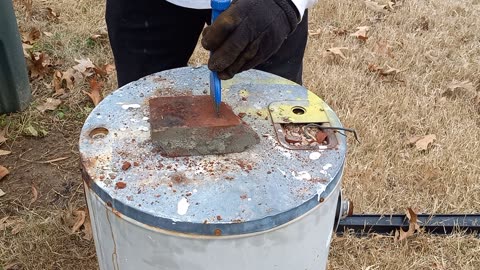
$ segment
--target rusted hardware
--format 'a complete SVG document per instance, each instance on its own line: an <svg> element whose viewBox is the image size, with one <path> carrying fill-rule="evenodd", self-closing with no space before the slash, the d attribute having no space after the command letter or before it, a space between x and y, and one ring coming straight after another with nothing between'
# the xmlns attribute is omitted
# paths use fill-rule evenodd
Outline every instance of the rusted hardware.
<svg viewBox="0 0 480 270"><path fill-rule="evenodd" d="M359 143L360 143L360 141L357 133L355 129L339 127L333 127L321 125L320 124L310 123L311 124L307 124L303 127L303 131L304 131L306 135L311 135L305 130L310 127L315 127L321 130L328 130L343 131L352 132L354 135L355 140ZM347 136L343 133L338 133L344 136Z"/></svg>

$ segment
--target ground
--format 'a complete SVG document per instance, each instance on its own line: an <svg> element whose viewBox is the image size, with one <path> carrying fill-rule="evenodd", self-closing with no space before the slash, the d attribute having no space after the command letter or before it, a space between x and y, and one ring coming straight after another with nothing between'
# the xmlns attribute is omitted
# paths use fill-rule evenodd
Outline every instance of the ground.
<svg viewBox="0 0 480 270"><path fill-rule="evenodd" d="M371 1L322 0L310 12L310 37L305 59L304 85L325 99L338 114L345 126L356 129L361 137L361 144L349 139L349 151L343 186L345 195L355 203L355 213L403 213L408 206L420 213L475 213L480 205L480 74L480 0ZM91 0L14 0L20 30L26 34L23 40L32 44L29 51L50 56L32 76L33 102L25 112L0 116L0 127L8 140L0 145L1 150L12 151L7 155L0 155L0 164L11 172L0 181L0 189L7 193L0 198L0 269L53 269L97 269L94 245L83 225L71 232L85 208L77 145L79 129L94 105L83 92L98 89L105 95L116 89L115 74L103 65L113 62L105 31L104 2ZM472 236L459 234L439 237L419 233L402 241L394 241L394 237L374 235L362 239L348 235L334 238L329 261L329 269L480 269L480 240ZM67 69L87 58L108 72L78 74L73 81ZM36 108L54 95L63 102L50 111L41 112ZM204 64L209 54L198 46L190 61L191 65ZM65 80L56 86L59 77L66 74ZM39 30L38 34L27 35L35 29Z"/></svg>

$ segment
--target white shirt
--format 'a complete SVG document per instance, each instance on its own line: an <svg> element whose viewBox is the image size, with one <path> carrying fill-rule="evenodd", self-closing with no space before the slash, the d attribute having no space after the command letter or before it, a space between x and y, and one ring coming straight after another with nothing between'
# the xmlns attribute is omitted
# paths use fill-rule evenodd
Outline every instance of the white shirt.
<svg viewBox="0 0 480 270"><path fill-rule="evenodd" d="M169 2L176 5L188 8L199 9L209 9L210 7L210 0L166 0ZM298 10L302 18L304 13L305 9L312 7L317 1L318 0L290 0L294 3ZM261 0L256 0L259 1L263 1Z"/></svg>

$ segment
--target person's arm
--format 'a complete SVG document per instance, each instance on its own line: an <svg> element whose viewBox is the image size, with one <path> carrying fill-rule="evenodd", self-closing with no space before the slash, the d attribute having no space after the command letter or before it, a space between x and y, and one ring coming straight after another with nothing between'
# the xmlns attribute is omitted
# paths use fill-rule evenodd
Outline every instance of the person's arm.
<svg viewBox="0 0 480 270"><path fill-rule="evenodd" d="M217 72L220 79L229 79L238 73L252 68L264 62L278 50L289 34L293 32L303 16L305 9L314 4L317 0L234 0L229 8L220 15L212 25L205 28L203 32L202 45L205 49L212 51L208 66L212 70Z"/></svg>

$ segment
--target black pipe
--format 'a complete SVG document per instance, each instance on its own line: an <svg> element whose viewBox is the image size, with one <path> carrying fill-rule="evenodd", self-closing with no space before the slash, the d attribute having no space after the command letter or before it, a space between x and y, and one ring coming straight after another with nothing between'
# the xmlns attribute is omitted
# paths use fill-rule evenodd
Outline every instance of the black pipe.
<svg viewBox="0 0 480 270"><path fill-rule="evenodd" d="M340 220L338 226L336 233L341 236L345 232L352 232L358 236L365 236L370 233L383 234L390 234L401 227L404 231L408 230L409 225L409 221L406 215L395 214L391 215L385 215L368 214L364 215L356 215L348 216ZM454 232L460 232L476 234L480 234L480 214L463 214L439 215L419 214L417 217L418 224L426 233L441 235L450 234Z"/></svg>

